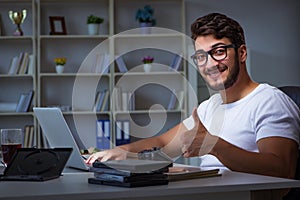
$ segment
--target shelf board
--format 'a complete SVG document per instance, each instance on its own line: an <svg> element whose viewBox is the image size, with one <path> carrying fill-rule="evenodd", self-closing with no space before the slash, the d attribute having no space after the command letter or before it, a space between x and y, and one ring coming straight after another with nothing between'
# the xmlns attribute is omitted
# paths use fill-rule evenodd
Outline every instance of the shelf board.
<svg viewBox="0 0 300 200"><path fill-rule="evenodd" d="M92 73L64 73L60 74L56 73L40 73L40 77L80 77L78 76L83 77L97 77L101 76L110 77L110 74L105 73L105 74L98 73L100 74Z"/></svg>
<svg viewBox="0 0 300 200"><path fill-rule="evenodd" d="M108 35L42 35L38 38L43 39L56 39L54 40L59 39L106 39L110 36Z"/></svg>
<svg viewBox="0 0 300 200"><path fill-rule="evenodd" d="M118 73L120 72L115 73L115 76L160 76L171 75L169 76L175 75L179 75L177 74L183 75L183 72L181 71L158 71L154 72L147 72L149 73L143 72L134 72Z"/></svg>
<svg viewBox="0 0 300 200"><path fill-rule="evenodd" d="M33 117L34 116L33 112L0 112L0 116L32 116Z"/></svg>
<svg viewBox="0 0 300 200"><path fill-rule="evenodd" d="M109 115L110 113L110 111L95 112L93 111L67 111L62 113L65 115Z"/></svg>
<svg viewBox="0 0 300 200"><path fill-rule="evenodd" d="M150 114L148 113L156 114L167 113L165 112L170 113L181 113L184 111L180 110L136 110L132 111L115 111L114 114L117 115L132 114Z"/></svg>
<svg viewBox="0 0 300 200"><path fill-rule="evenodd" d="M0 40L33 40L34 37L32 36L0 36Z"/></svg>
<svg viewBox="0 0 300 200"><path fill-rule="evenodd" d="M27 74L18 74L14 75L4 74L0 74L0 77L3 78L33 78L34 76L35 75Z"/></svg>

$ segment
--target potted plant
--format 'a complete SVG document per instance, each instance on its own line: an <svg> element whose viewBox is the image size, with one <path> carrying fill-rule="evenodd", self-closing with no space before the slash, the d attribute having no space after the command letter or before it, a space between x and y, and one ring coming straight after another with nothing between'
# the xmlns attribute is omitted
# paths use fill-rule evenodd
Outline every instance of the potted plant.
<svg viewBox="0 0 300 200"><path fill-rule="evenodd" d="M64 65L66 64L66 58L62 57L58 57L60 58L55 58L54 61L56 65L56 72L59 73L63 73L64 69Z"/></svg>
<svg viewBox="0 0 300 200"><path fill-rule="evenodd" d="M143 9L138 9L135 16L136 20L140 23L140 26L141 28L146 27L151 27L156 25L156 20L153 15L154 13L154 9L149 5L145 5ZM149 28L145 30L146 32L150 30Z"/></svg>
<svg viewBox="0 0 300 200"><path fill-rule="evenodd" d="M154 58L150 56L146 56L142 58L143 65L145 73L146 72L150 72L152 67L152 64L154 60Z"/></svg>
<svg viewBox="0 0 300 200"><path fill-rule="evenodd" d="M104 19L99 17L92 14L87 17L88 31L89 35L97 35L99 32L99 26L102 22L103 24Z"/></svg>

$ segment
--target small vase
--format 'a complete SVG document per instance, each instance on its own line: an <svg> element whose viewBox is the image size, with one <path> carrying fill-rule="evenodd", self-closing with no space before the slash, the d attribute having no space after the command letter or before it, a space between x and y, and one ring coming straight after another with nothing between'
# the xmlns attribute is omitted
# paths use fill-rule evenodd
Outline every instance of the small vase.
<svg viewBox="0 0 300 200"><path fill-rule="evenodd" d="M140 25L141 34L150 34L151 32L152 23L150 22L151 23L147 22L141 22Z"/></svg>
<svg viewBox="0 0 300 200"><path fill-rule="evenodd" d="M98 35L99 33L99 24L88 24L88 34L91 35Z"/></svg>
<svg viewBox="0 0 300 200"><path fill-rule="evenodd" d="M59 75L60 74L64 72L64 66L62 65L56 65L56 71Z"/></svg>
<svg viewBox="0 0 300 200"><path fill-rule="evenodd" d="M148 73L151 71L152 65L151 63L147 63L143 65L144 70L147 74Z"/></svg>

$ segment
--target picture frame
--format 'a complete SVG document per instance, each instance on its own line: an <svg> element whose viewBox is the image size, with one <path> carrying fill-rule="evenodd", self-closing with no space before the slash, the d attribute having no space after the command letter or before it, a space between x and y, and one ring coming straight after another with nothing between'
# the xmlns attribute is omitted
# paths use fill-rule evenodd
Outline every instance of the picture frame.
<svg viewBox="0 0 300 200"><path fill-rule="evenodd" d="M65 35L67 34L65 20L63 16L49 16L50 26L50 35Z"/></svg>

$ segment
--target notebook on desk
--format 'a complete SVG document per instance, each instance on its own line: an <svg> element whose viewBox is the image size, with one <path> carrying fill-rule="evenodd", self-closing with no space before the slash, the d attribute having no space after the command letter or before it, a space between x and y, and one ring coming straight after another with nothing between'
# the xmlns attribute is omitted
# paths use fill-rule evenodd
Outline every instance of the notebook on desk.
<svg viewBox="0 0 300 200"><path fill-rule="evenodd" d="M44 135L47 139L49 143L50 147L54 148L55 147L72 147L73 151L66 165L70 167L82 170L88 171L89 167L85 162L83 157L81 154L77 144L71 131L60 109L55 107L47 108L49 107L34 107L33 109L35 116L36 116L41 127Z"/></svg>

